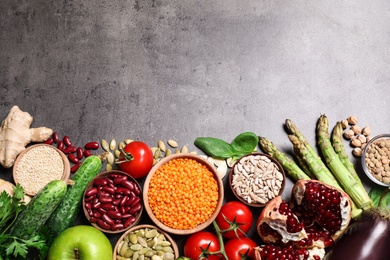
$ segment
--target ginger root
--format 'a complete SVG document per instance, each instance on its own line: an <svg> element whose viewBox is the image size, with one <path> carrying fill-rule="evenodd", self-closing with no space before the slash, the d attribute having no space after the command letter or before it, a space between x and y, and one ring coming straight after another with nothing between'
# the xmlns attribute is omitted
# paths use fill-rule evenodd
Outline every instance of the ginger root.
<svg viewBox="0 0 390 260"><path fill-rule="evenodd" d="M24 112L20 110L18 106L13 106L10 111L8 115L1 124L0 129L0 164L7 168L12 167L16 158L22 151L26 149L26 145L32 142L43 142L50 138L54 130L46 127L30 128L33 118L28 112Z"/></svg>

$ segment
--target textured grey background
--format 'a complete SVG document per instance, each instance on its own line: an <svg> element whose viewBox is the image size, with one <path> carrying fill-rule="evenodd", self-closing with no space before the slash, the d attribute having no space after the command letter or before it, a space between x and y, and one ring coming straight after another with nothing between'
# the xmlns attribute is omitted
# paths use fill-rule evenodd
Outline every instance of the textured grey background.
<svg viewBox="0 0 390 260"><path fill-rule="evenodd" d="M152 146L159 140L175 139L179 144L189 146L190 150L196 150L193 144L195 137L211 136L230 141L240 132L251 131L269 138L283 151L291 151L291 146L283 128L285 118L291 118L311 142L315 142L315 124L321 113L329 117L330 125L351 115L357 115L360 126L371 126L374 134L389 132L389 119L388 106L390 74L390 2L384 0L362 1L271 1L225 0L193 1L183 0L161 1L151 0L139 1L114 0L110 1L78 0L49 1L1 0L0 8L0 119L4 118L14 104L35 116L33 126L46 125L63 135L68 134L75 143L82 144L90 140L131 138L143 140ZM0 177L10 179L10 173L1 167ZM177 238L180 244L184 238Z"/></svg>

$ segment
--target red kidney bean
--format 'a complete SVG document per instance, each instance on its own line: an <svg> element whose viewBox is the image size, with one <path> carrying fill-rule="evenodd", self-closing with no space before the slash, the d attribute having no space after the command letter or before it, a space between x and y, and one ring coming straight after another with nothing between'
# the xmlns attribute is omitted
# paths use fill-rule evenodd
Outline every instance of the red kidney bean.
<svg viewBox="0 0 390 260"><path fill-rule="evenodd" d="M125 206L129 206L134 202L137 197L134 193L129 195L129 199L125 204Z"/></svg>
<svg viewBox="0 0 390 260"><path fill-rule="evenodd" d="M112 195L115 194L115 189L111 187L107 186L105 186L104 188L103 186L103 191L104 191Z"/></svg>
<svg viewBox="0 0 390 260"><path fill-rule="evenodd" d="M135 214L141 210L142 206L141 204L136 204L133 208L132 206L128 212L129 213L134 215Z"/></svg>
<svg viewBox="0 0 390 260"><path fill-rule="evenodd" d="M91 217L90 220L91 223L96 223L97 222L97 218L93 217Z"/></svg>
<svg viewBox="0 0 390 260"><path fill-rule="evenodd" d="M99 178L95 180L93 184L95 186L103 186L107 185L108 181L108 179L106 178Z"/></svg>
<svg viewBox="0 0 390 260"><path fill-rule="evenodd" d="M133 182L128 180L125 180L121 182L120 185L130 190L131 191L133 191L134 190L136 185L135 186Z"/></svg>
<svg viewBox="0 0 390 260"><path fill-rule="evenodd" d="M85 197L85 202L92 202L94 200L95 196L91 196L89 197Z"/></svg>
<svg viewBox="0 0 390 260"><path fill-rule="evenodd" d="M117 185L122 183L120 182L127 180L127 176L125 175L121 175L117 177L114 177L113 182ZM111 176L113 176L112 174Z"/></svg>
<svg viewBox="0 0 390 260"><path fill-rule="evenodd" d="M71 172L74 173L76 172L81 165L81 164L80 160L79 162L72 166L71 168Z"/></svg>
<svg viewBox="0 0 390 260"><path fill-rule="evenodd" d="M123 225L124 225L125 228L128 227L135 222L136 218L133 216L130 217L125 221Z"/></svg>
<svg viewBox="0 0 390 260"><path fill-rule="evenodd" d="M69 153L71 154L68 154L68 158L72 163L76 164L80 161L79 160L73 153Z"/></svg>
<svg viewBox="0 0 390 260"><path fill-rule="evenodd" d="M113 204L109 203L105 203L101 204L101 207L106 210L113 210L115 208Z"/></svg>
<svg viewBox="0 0 390 260"><path fill-rule="evenodd" d="M92 207L94 209L99 209L102 205L100 201L98 201L94 203L93 202Z"/></svg>
<svg viewBox="0 0 390 260"><path fill-rule="evenodd" d="M63 141L58 141L57 144L57 148L62 151L64 149L64 145Z"/></svg>
<svg viewBox="0 0 390 260"><path fill-rule="evenodd" d="M50 138L43 143L47 144L52 145L54 142L53 138Z"/></svg>
<svg viewBox="0 0 390 260"><path fill-rule="evenodd" d="M124 220L130 217L133 217L133 215L128 213L124 213L126 214L122 214L122 219Z"/></svg>
<svg viewBox="0 0 390 260"><path fill-rule="evenodd" d="M103 214L101 218L101 219L107 223L107 224L111 225L115 224L115 221L106 214Z"/></svg>
<svg viewBox="0 0 390 260"><path fill-rule="evenodd" d="M65 154L69 154L77 152L76 151L76 147L74 146L69 146L65 148L64 147L63 151Z"/></svg>
<svg viewBox="0 0 390 260"><path fill-rule="evenodd" d="M111 195L103 191L104 190L99 188L101 187L98 187L97 197L100 197L98 198L103 197L110 197Z"/></svg>
<svg viewBox="0 0 390 260"><path fill-rule="evenodd" d="M124 206L125 204L129 199L129 197L128 196L124 196L121 200L120 202L120 206Z"/></svg>
<svg viewBox="0 0 390 260"><path fill-rule="evenodd" d="M117 188L114 192L118 194L129 195L131 194L131 191L129 189L122 187L118 187L120 188Z"/></svg>
<svg viewBox="0 0 390 260"><path fill-rule="evenodd" d="M59 139L59 135L58 132L54 132L52 135L53 141L54 143L58 143Z"/></svg>
<svg viewBox="0 0 390 260"><path fill-rule="evenodd" d="M85 196L88 197L92 196L97 194L98 190L96 187L93 187L89 189L85 192Z"/></svg>
<svg viewBox="0 0 390 260"><path fill-rule="evenodd" d="M135 205L140 204L141 197L140 199L140 197L136 197L132 204L131 203L130 207L135 207Z"/></svg>
<svg viewBox="0 0 390 260"><path fill-rule="evenodd" d="M83 150L81 147L77 147L79 148L76 148L76 155L79 160L80 160L84 157Z"/></svg>
<svg viewBox="0 0 390 260"><path fill-rule="evenodd" d="M89 142L85 144L85 149L90 150L95 150L99 148L99 143L97 142Z"/></svg>
<svg viewBox="0 0 390 260"><path fill-rule="evenodd" d="M120 212L112 210L108 210L107 213L107 215L113 219L119 219L123 218L122 214Z"/></svg>
<svg viewBox="0 0 390 260"><path fill-rule="evenodd" d="M88 157L92 155L92 152L88 150L84 150L83 154L84 154L85 157Z"/></svg>
<svg viewBox="0 0 390 260"><path fill-rule="evenodd" d="M91 210L92 208L92 204L90 203L85 203L85 207L87 210Z"/></svg>
<svg viewBox="0 0 390 260"><path fill-rule="evenodd" d="M104 197L100 197L99 200L100 202L105 204L110 203L114 202L113 201L112 197L108 196L102 196Z"/></svg>
<svg viewBox="0 0 390 260"><path fill-rule="evenodd" d="M139 185L135 185L134 189L134 193L139 196L141 193L141 191L139 187L137 186Z"/></svg>
<svg viewBox="0 0 390 260"><path fill-rule="evenodd" d="M102 228L102 229L109 230L111 226L107 223L102 220L103 219L99 219L95 222L99 225L98 226Z"/></svg>
<svg viewBox="0 0 390 260"><path fill-rule="evenodd" d="M115 205L119 205L122 199L120 198L113 200L112 204L113 203Z"/></svg>
<svg viewBox="0 0 390 260"><path fill-rule="evenodd" d="M64 136L63 139L64 144L68 147L72 145L72 143L69 137L70 136Z"/></svg>
<svg viewBox="0 0 390 260"><path fill-rule="evenodd" d="M94 213L92 210L87 210L89 216L92 217L93 217Z"/></svg>
<svg viewBox="0 0 390 260"><path fill-rule="evenodd" d="M111 226L111 230L114 231L119 230L124 228L124 224L120 223L116 223L117 224L114 224Z"/></svg>
<svg viewBox="0 0 390 260"><path fill-rule="evenodd" d="M98 211L94 211L93 216L93 217L98 218L100 219L102 216L102 214Z"/></svg>
<svg viewBox="0 0 390 260"><path fill-rule="evenodd" d="M121 214L126 214L127 212L126 208L128 207L119 207L118 209ZM128 211L130 209L129 207Z"/></svg>
<svg viewBox="0 0 390 260"><path fill-rule="evenodd" d="M106 214L107 210L104 209L100 207L101 208L96 209L102 214Z"/></svg>
<svg viewBox="0 0 390 260"><path fill-rule="evenodd" d="M119 199L123 197L123 195L121 194L116 194L115 193L114 198Z"/></svg>

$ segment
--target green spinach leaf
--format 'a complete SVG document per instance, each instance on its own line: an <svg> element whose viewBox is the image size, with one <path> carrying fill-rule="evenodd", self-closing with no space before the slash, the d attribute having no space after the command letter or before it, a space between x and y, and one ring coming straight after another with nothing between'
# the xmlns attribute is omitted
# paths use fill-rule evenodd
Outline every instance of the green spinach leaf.
<svg viewBox="0 0 390 260"><path fill-rule="evenodd" d="M248 153L253 152L257 145L258 145L259 139L257 135L251 132L245 132L240 134L233 140L233 142L231 144L233 148L237 151Z"/></svg>

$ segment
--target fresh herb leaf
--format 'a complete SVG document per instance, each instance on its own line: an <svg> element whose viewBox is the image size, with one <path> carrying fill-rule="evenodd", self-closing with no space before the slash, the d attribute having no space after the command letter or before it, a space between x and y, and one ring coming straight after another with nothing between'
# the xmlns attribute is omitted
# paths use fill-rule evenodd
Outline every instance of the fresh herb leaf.
<svg viewBox="0 0 390 260"><path fill-rule="evenodd" d="M253 133L249 132L244 132L236 137L231 144L223 140L217 138L209 137L200 137L195 140L194 144L209 156L220 159L226 159L230 158L234 161L241 157L254 151L258 143L258 136Z"/></svg>
<svg viewBox="0 0 390 260"><path fill-rule="evenodd" d="M19 257L26 258L29 252L29 249L34 248L40 251L46 248L47 246L44 239L43 240L41 236L37 235L27 240L22 239L6 234L2 234L0 240L1 243L0 248L0 259L4 258L9 260L9 258L14 259Z"/></svg>
<svg viewBox="0 0 390 260"><path fill-rule="evenodd" d="M22 199L24 195L24 191L23 187L19 184L13 187L14 191L14 195L12 197L5 191L1 192L0 197L0 233L4 233L8 228L9 224L10 221L16 218L16 217L21 211L25 209L25 205L24 204L21 200Z"/></svg>
<svg viewBox="0 0 390 260"><path fill-rule="evenodd" d="M195 140L194 144L204 152L208 155L213 157L215 158L226 159L232 157L236 152L230 144L220 139L211 137L200 137Z"/></svg>
<svg viewBox="0 0 390 260"><path fill-rule="evenodd" d="M378 185L374 185L371 189L369 193L369 196L372 200L375 207L384 206L389 207L390 205L390 192L388 192L389 187L386 187Z"/></svg>
<svg viewBox="0 0 390 260"><path fill-rule="evenodd" d="M253 152L258 144L259 140L259 137L255 134L251 132L245 132L240 134L233 140L233 142L231 144L233 148L237 151L248 153Z"/></svg>

